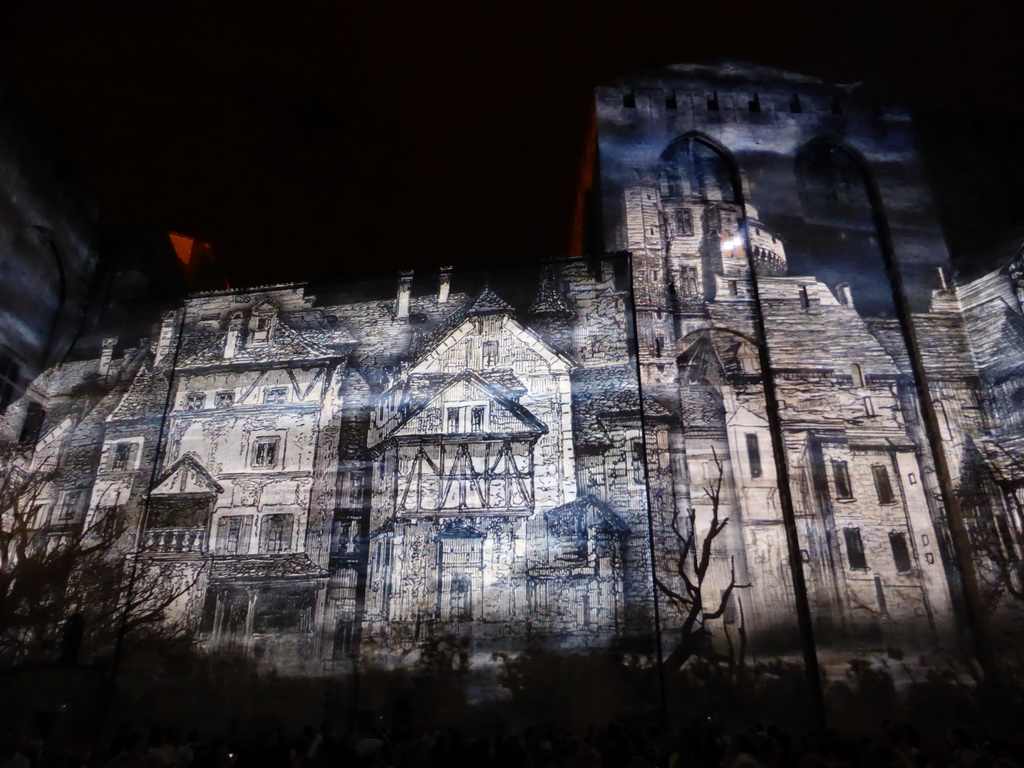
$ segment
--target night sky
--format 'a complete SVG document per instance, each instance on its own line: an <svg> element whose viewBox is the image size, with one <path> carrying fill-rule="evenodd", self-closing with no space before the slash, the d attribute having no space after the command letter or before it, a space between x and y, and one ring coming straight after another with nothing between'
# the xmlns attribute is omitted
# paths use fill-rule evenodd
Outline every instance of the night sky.
<svg viewBox="0 0 1024 768"><path fill-rule="evenodd" d="M445 263L464 264L565 254L591 87L623 72L675 62L741 59L794 70L835 82L868 81L885 95L907 94L923 109L972 112L1024 106L1024 60L1019 39L1024 23L1024 2L974 2L945 7L933 2L805 3L653 3L435 4L304 2L270 4L180 0L15 0L0 6L0 75L30 100L39 116L57 131L80 174L99 192L105 227L145 224L211 241L232 284L241 286Z"/></svg>

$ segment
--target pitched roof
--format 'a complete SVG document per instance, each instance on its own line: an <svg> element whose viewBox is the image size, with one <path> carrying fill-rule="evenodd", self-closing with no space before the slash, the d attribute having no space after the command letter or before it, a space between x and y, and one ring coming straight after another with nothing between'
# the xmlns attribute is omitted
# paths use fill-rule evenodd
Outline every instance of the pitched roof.
<svg viewBox="0 0 1024 768"><path fill-rule="evenodd" d="M327 570L313 563L305 553L295 553L287 555L214 556L211 571L211 579L251 580L264 580L325 578L329 575Z"/></svg>
<svg viewBox="0 0 1024 768"><path fill-rule="evenodd" d="M594 496L589 494L549 510L543 514L551 532L558 536L569 536L587 531L616 535L628 533L630 528L609 506Z"/></svg>
<svg viewBox="0 0 1024 768"><path fill-rule="evenodd" d="M223 493L224 489L202 464L195 452L188 452L174 463L156 480L152 494L193 493Z"/></svg>
<svg viewBox="0 0 1024 768"><path fill-rule="evenodd" d="M514 314L514 309L506 302L492 289L487 285L470 305L467 310L468 316L475 316L491 314Z"/></svg>

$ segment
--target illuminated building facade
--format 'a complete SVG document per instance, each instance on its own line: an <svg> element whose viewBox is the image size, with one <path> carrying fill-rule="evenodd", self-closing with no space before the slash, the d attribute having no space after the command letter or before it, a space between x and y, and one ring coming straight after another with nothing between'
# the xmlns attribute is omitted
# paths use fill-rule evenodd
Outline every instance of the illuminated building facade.
<svg viewBox="0 0 1024 768"><path fill-rule="evenodd" d="M346 669L353 659L396 666L433 639L456 638L477 658L535 648L624 648L681 662L700 649L726 653L741 633L752 656L794 658L810 647L826 668L893 649L957 649L983 606L1009 631L1016 613L1024 483L1019 414L1024 353L1020 262L960 287L947 281L948 257L904 110L870 100L862 91L771 70L728 66L682 68L597 91L594 186L595 256L505 270L501 279L441 268L436 281L406 272L389 285L285 286L194 294L136 344L125 331L37 378L27 393L36 410L30 462L51 459L63 467L38 500L33 525L65 536L119 517L131 521L119 544L137 570L176 585L166 620L189 631L204 649L232 649L265 665L313 674ZM5 417L8 433L23 434L23 410ZM687 542L707 557L688 560Z"/></svg>

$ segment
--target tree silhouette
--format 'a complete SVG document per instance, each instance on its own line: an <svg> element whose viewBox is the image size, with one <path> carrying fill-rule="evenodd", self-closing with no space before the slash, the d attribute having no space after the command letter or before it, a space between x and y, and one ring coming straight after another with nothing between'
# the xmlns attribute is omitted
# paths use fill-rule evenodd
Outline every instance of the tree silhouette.
<svg viewBox="0 0 1024 768"><path fill-rule="evenodd" d="M180 635L184 630L164 623L165 610L195 584L200 572L183 579L170 578L130 552L127 517L119 508L108 509L90 521L56 519L44 512L63 473L59 456L39 458L22 446L3 443L0 447L0 665L10 667L28 664L78 661L80 656L95 658L111 651L119 633L133 631L164 637Z"/></svg>
<svg viewBox="0 0 1024 768"><path fill-rule="evenodd" d="M658 589L682 615L681 640L663 661L668 669L679 669L693 656L702 652L709 645L710 633L706 623L723 617L734 590L748 588L750 584L737 584L734 557L730 556L730 579L718 598L709 605L704 598L705 585L710 587L709 574L712 564L716 539L722 534L729 520L720 516L724 465L712 448L712 455L716 471L716 478L702 489L711 505L710 525L703 538L698 537L698 532L695 508L689 507L684 518L678 509L673 512L671 531L679 545L679 553L673 564L674 575L678 577L679 587L675 589L655 573L655 583ZM741 624L739 658L745 654L745 633ZM727 632L731 658L737 653Z"/></svg>

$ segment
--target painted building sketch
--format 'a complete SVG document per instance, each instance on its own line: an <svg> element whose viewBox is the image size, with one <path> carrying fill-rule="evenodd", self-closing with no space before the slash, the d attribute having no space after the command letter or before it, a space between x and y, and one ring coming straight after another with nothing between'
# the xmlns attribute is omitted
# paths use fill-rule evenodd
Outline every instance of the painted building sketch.
<svg viewBox="0 0 1024 768"><path fill-rule="evenodd" d="M628 260L612 258L546 265L530 273L517 294L535 294L517 310L486 282L469 293L453 291L452 272L443 269L429 296L415 292L412 273L403 274L391 299L322 304L300 286L198 295L164 317L150 344L115 355L116 339L105 341L101 359L61 365L34 383L22 443L34 442L36 457L79 453L33 497L32 526L53 530L101 530L105 521L127 520L123 536L134 567L171 583L166 620L194 632L205 648L230 648L283 668L321 670L363 651L380 664L433 637L466 636L478 652L514 649L535 641L589 647L648 636L651 620L649 544L639 401L628 323Z"/></svg>
<svg viewBox="0 0 1024 768"><path fill-rule="evenodd" d="M980 632L1012 645L1021 630L1024 382L1024 257L978 280L956 284L905 111L848 88L770 69L690 66L596 91L596 172L583 186L593 202L593 255L480 273L455 269L342 286L293 285L195 294L163 314L151 331L118 330L38 377L2 418L13 443L5 462L5 521L33 540L20 557L89 541L128 582L112 584L109 599L148 626L172 627L204 650L229 650L268 668L309 675L344 673L360 662L397 668L438 638L454 638L476 662L517 651L614 649L680 668L695 656L786 660L819 666L827 676L853 658L880 660L913 651L969 654ZM81 601L66 608L92 626Z"/></svg>

